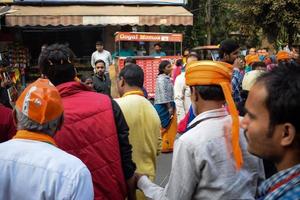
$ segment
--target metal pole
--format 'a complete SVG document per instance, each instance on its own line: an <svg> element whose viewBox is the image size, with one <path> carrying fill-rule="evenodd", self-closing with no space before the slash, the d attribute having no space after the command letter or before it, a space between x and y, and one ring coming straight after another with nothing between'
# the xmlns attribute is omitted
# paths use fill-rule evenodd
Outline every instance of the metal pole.
<svg viewBox="0 0 300 200"><path fill-rule="evenodd" d="M174 42L174 56L176 56L176 42Z"/></svg>
<svg viewBox="0 0 300 200"><path fill-rule="evenodd" d="M120 40L119 42L118 55L120 58L120 47L121 49L120 44Z"/></svg>
<svg viewBox="0 0 300 200"><path fill-rule="evenodd" d="M212 0L207 0L206 5L206 15L205 20L207 32L207 45L210 45L211 43L211 24L212 26L211 22L212 18L211 20L211 4Z"/></svg>
<svg viewBox="0 0 300 200"><path fill-rule="evenodd" d="M183 49L182 42L180 42L181 47L180 50L181 48L180 55L182 56Z"/></svg>

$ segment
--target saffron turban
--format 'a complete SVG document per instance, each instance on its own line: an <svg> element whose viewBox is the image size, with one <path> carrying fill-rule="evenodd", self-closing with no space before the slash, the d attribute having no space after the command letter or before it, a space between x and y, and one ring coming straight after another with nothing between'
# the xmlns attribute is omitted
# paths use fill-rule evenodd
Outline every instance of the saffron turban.
<svg viewBox="0 0 300 200"><path fill-rule="evenodd" d="M232 119L232 146L233 154L236 164L237 169L240 169L243 163L242 153L240 148L239 141L239 116L232 97L231 86L231 78L233 69L231 65L227 63L214 61L198 61L194 62L191 62L187 67L185 76L186 80L186 84L189 86L206 85L220 85L223 91Z"/></svg>
<svg viewBox="0 0 300 200"><path fill-rule="evenodd" d="M282 50L283 51L279 51L276 56L277 60L283 60L290 59L290 57L289 52Z"/></svg>
<svg viewBox="0 0 300 200"><path fill-rule="evenodd" d="M256 54L254 55L248 55L245 57L246 65L249 65L255 62L260 62L259 56Z"/></svg>

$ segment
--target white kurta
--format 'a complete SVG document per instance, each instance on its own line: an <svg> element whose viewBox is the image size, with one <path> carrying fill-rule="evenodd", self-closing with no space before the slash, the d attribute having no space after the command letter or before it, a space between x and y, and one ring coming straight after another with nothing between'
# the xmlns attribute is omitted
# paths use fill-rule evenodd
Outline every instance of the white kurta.
<svg viewBox="0 0 300 200"><path fill-rule="evenodd" d="M109 70L109 67L112 63L112 57L110 52L106 50L101 51L103 52L96 51L94 52L93 53L91 57L91 65L95 70L95 62L100 59L104 61L105 63L106 72L110 71Z"/></svg>
<svg viewBox="0 0 300 200"><path fill-rule="evenodd" d="M191 94L189 86L186 85L185 80L185 72L182 72L176 79L174 85L174 99L176 107L177 117L177 122L179 123L185 116L188 112L191 105Z"/></svg>
<svg viewBox="0 0 300 200"><path fill-rule="evenodd" d="M21 199L28 200L55 200L53 199L62 200L92 200L94 196L91 174L85 165L77 158L67 153L48 143L30 140L18 139L13 139L0 145L0 200L17 200Z"/></svg>
<svg viewBox="0 0 300 200"><path fill-rule="evenodd" d="M164 199L173 200L207 199L211 200L228 199L254 199L259 181L264 180L264 171L262 161L258 158L247 153L247 144L242 129L240 132L240 143L243 155L244 165L240 171L236 170L232 152L226 140L230 142L230 138L226 138L224 131L224 124L231 124L231 119L226 110L222 108L205 112L197 116L190 124L191 125L200 120L206 119L180 137L175 144L172 166L169 182L165 188L161 188L153 183L144 175L138 182L138 187L144 192L147 197L156 200L160 200Z"/></svg>

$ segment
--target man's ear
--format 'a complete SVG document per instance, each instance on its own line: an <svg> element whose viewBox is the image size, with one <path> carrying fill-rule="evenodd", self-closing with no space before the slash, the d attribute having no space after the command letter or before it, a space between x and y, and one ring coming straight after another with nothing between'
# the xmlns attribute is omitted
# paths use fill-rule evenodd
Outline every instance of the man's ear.
<svg viewBox="0 0 300 200"><path fill-rule="evenodd" d="M229 58L229 54L225 53L224 54L223 58L226 60L230 59Z"/></svg>
<svg viewBox="0 0 300 200"><path fill-rule="evenodd" d="M191 95L192 93L193 95L194 90L195 90L194 86L190 86Z"/></svg>
<svg viewBox="0 0 300 200"><path fill-rule="evenodd" d="M194 101L198 101L199 96L197 95L199 95L195 87L196 86L190 86L191 93L191 97L194 98Z"/></svg>
<svg viewBox="0 0 300 200"><path fill-rule="evenodd" d="M125 81L123 77L120 77L120 86L123 87L124 87L125 83Z"/></svg>
<svg viewBox="0 0 300 200"><path fill-rule="evenodd" d="M285 147L290 146L293 144L296 138L296 130L294 126L290 123L286 123L282 124L280 128L281 134L281 139L280 137L281 141L280 142L281 146Z"/></svg>

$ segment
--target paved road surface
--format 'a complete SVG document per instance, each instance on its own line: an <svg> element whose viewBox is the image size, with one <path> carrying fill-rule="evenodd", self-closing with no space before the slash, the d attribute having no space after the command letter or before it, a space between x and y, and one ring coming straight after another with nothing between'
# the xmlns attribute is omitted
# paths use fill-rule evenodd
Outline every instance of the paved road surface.
<svg viewBox="0 0 300 200"><path fill-rule="evenodd" d="M165 186L168 181L170 173L171 167L172 157L172 153L163 153L158 157L157 164L157 169L155 183L163 187Z"/></svg>

